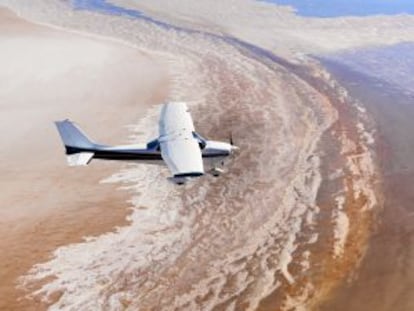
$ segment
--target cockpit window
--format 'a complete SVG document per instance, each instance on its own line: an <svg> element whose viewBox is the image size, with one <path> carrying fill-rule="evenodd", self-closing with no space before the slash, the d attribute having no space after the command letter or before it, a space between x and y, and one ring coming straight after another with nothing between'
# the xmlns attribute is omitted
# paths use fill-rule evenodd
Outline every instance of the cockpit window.
<svg viewBox="0 0 414 311"><path fill-rule="evenodd" d="M198 132L193 131L192 133L194 138L198 140L199 145L202 150L206 147L206 141L202 136L197 133Z"/></svg>
<svg viewBox="0 0 414 311"><path fill-rule="evenodd" d="M147 143L147 149L159 151L160 149L160 145L158 139L155 139Z"/></svg>

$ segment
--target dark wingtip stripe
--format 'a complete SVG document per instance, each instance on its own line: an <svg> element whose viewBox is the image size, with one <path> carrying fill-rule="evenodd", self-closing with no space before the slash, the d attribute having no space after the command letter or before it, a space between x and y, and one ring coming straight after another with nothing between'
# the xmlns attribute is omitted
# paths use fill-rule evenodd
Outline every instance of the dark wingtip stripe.
<svg viewBox="0 0 414 311"><path fill-rule="evenodd" d="M203 175L204 175L204 173L198 172L189 172L191 173L187 173L175 174L174 177L176 178L193 177L199 177Z"/></svg>

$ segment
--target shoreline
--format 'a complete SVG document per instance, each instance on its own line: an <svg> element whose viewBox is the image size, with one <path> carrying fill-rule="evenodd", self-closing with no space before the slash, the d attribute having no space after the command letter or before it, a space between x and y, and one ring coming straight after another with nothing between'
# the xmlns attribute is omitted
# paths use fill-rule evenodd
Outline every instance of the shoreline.
<svg viewBox="0 0 414 311"><path fill-rule="evenodd" d="M301 77L327 98L330 103L338 112L339 117L323 134L318 144L317 153L322 155L321 166L322 181L318 191L316 206L320 210L317 217L318 235L317 242L312 243L308 259L311 263L312 269L309 274L301 272L301 267L296 268L300 286L292 283L285 288L289 298L284 300L277 291L263 300L258 310L276 310L294 310L304 308L311 310L317 310L327 297L350 276L364 257L374 225L382 203L377 196L380 192L380 186L376 177L377 161L371 162L372 151L367 148L366 141L362 138L366 133L364 127L358 128L356 120L367 118L361 113L357 104L353 99L343 95L343 90L340 84L326 75L325 68L315 64L312 70L295 70ZM335 215L338 211L345 214L350 224L343 241L337 242L335 235ZM365 188L358 188L361 183L361 177L370 179ZM365 167L363 163L366 156L370 167ZM337 243L340 243L341 253L337 249ZM298 245L307 245L304 241ZM341 173L337 173L339 166ZM297 263L301 258L296 258Z"/></svg>
<svg viewBox="0 0 414 311"><path fill-rule="evenodd" d="M399 308L410 311L414 306L414 299L408 294L412 288L411 284L414 277L410 263L413 259L412 231L413 227L409 219L412 214L412 197L410 186L413 182L414 178L412 162L410 158L410 152L414 152L414 145L409 139L412 128L412 116L414 116L414 107L412 107L412 97L390 86L384 87L387 83L378 83L377 79L358 72L344 65L334 62L327 61L326 64L331 72L348 88L351 95L362 102L364 106L375 119L378 135L380 139L376 144L376 151L380 164L384 204L374 225L373 233L370 237L367 251L358 268L345 283L335 289L327 300L320 305L318 310L373 310L386 311L395 310L397 299Z"/></svg>

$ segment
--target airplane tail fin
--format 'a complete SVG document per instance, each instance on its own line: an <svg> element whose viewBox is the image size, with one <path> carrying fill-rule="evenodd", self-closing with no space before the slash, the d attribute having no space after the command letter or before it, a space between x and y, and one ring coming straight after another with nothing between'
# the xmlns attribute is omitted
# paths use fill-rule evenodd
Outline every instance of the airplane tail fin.
<svg viewBox="0 0 414 311"><path fill-rule="evenodd" d="M66 150L67 159L68 165L73 166L85 165L89 164L92 159L94 155L94 150L97 145L88 138L74 123L69 120L55 122L61 138L65 146Z"/></svg>

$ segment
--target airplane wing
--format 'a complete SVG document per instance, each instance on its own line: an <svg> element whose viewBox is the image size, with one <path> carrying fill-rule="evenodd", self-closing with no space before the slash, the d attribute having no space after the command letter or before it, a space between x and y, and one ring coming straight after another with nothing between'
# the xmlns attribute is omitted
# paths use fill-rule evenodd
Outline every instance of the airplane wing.
<svg viewBox="0 0 414 311"><path fill-rule="evenodd" d="M159 124L159 139L161 151L161 155L174 177L191 177L203 175L204 171L201 151L197 140L194 136L194 125L186 103L167 103L162 107Z"/></svg>

